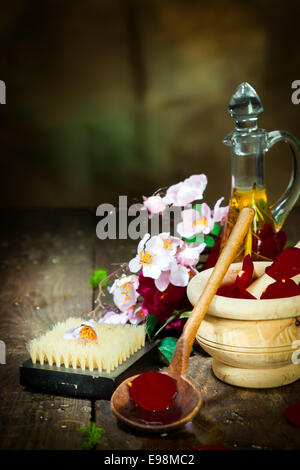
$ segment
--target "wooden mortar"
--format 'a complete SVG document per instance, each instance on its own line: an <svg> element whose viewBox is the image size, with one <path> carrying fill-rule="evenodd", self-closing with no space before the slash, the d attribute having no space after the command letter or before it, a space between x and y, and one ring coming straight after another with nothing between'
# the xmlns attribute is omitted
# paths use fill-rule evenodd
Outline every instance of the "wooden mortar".
<svg viewBox="0 0 300 470"><path fill-rule="evenodd" d="M221 380L227 383L243 387L258 388L278 387L295 381L300 378L300 296L278 299L259 300L245 299L236 299L215 295L203 320L196 335L196 339L203 349L213 357L212 366L214 374ZM187 292L188 298L194 306L211 272L211 268L195 276L188 285ZM223 281L223 285L234 281L237 274L242 268L242 263L234 263L230 267ZM264 274L265 267L272 263L254 262L254 279Z"/></svg>

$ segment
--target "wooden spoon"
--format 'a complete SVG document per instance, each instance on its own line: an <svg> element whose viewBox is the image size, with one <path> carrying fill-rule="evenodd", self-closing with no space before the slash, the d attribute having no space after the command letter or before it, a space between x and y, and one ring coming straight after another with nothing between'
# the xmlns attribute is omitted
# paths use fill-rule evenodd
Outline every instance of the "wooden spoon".
<svg viewBox="0 0 300 470"><path fill-rule="evenodd" d="M194 417L198 411L202 403L200 392L185 377L188 362L192 346L201 322L230 265L233 261L250 227L255 213L253 209L249 208L243 208L235 225L219 257L214 269L185 326L176 346L167 374L177 381L177 388L176 403L182 412L179 420L166 424L146 423L135 420L129 415L127 411L131 401L128 383L132 381L136 376L129 378L122 382L114 392L111 398L111 408L113 412L119 420L134 428L142 431L161 432L165 432L183 425Z"/></svg>

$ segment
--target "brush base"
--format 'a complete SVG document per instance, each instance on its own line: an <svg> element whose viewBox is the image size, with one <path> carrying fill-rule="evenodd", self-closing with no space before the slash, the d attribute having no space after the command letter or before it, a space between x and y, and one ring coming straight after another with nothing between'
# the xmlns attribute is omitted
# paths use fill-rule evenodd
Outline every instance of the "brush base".
<svg viewBox="0 0 300 470"><path fill-rule="evenodd" d="M212 360L212 368L214 373L217 378L226 383L240 387L253 388L269 388L278 387L292 383L299 379L300 379L300 364L292 364L271 368L245 369L231 366L214 359Z"/></svg>
<svg viewBox="0 0 300 470"><path fill-rule="evenodd" d="M110 373L100 372L96 370L91 371L87 370L50 366L47 364L42 365L38 363L33 364L31 359L24 362L20 369L20 384L28 389L50 394L91 399L110 399L112 394L119 384L127 378L145 371L146 367L157 363L157 347L159 342L154 343L148 343L119 366L115 370Z"/></svg>

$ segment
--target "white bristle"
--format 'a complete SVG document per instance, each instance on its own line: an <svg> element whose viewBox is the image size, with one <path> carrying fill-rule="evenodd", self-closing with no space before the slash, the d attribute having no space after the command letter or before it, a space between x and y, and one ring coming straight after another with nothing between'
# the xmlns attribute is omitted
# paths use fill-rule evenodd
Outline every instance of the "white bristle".
<svg viewBox="0 0 300 470"><path fill-rule="evenodd" d="M70 318L64 322L56 324L52 329L40 337L30 341L27 347L33 363L39 362L41 364L47 363L52 365L83 369L105 371L109 373L126 360L135 352L144 346L146 333L144 324L140 325L117 325L95 324L94 328L98 337L98 343L88 342L84 342L73 339L69 340L64 339L64 333L71 328L76 328L86 321L80 318Z"/></svg>

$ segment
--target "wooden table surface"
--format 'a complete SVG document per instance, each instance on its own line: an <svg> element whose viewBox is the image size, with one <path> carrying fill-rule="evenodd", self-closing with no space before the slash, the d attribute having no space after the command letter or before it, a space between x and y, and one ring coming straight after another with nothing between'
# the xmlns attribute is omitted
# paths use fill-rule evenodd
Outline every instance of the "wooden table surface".
<svg viewBox="0 0 300 470"><path fill-rule="evenodd" d="M6 345L6 364L0 365L0 449L81 449L83 434L77 431L80 426L87 426L92 419L106 431L96 449L114 450L165 449L187 450L200 445L222 445L235 449L300 449L300 429L289 424L284 417L285 408L300 400L300 381L281 388L258 390L237 388L223 383L215 378L211 370L211 358L199 348L189 361L188 376L201 389L203 405L192 424L178 431L159 436L143 434L130 430L118 422L111 412L109 401L101 400L94 401L30 392L19 385L19 367L28 356L25 345L28 340L48 329L54 322L91 311L95 295L88 282L93 269L106 268L112 272L111 263L127 261L136 250L136 242L124 240L99 241L96 237L95 230L97 221L94 210L23 210L1 210L2 229L0 233L1 273L0 294L1 309L0 338ZM289 216L285 226L290 241L298 241L298 226L300 211L295 209Z"/></svg>

